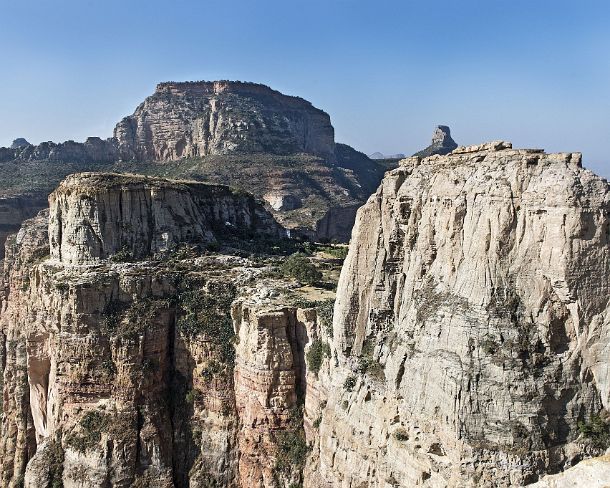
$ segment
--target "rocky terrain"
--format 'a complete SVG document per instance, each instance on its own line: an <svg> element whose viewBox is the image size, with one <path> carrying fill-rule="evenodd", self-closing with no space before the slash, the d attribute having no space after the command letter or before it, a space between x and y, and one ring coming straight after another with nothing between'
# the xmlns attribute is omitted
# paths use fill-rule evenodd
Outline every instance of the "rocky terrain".
<svg viewBox="0 0 610 488"><path fill-rule="evenodd" d="M446 487L573 486L574 479L602 487L609 468L603 454L610 444L607 352L610 320L610 189L607 182L582 168L579 153L548 154L536 149L515 149L503 141L455 149L450 155L408 158L386 176L378 190L358 212L354 233L338 284L333 320L334 284L343 248L318 248L284 239L285 231L252 196L223 186L117 174L84 173L67 178L49 197L50 206L8 239L0 303L3 415L0 430L0 485L10 487L236 487L283 488Z"/></svg>
<svg viewBox="0 0 610 488"><path fill-rule="evenodd" d="M328 115L301 98L284 95L263 85L252 83L217 81L207 82L162 83L131 115L118 122L111 138L90 137L83 143L71 141L61 143L45 142L35 146L21 139L8 148L0 148L0 195L10 196L35 193L37 199L46 197L67 174L85 171L126 172L227 184L251 193L263 201L278 220L294 233L311 239L348 241L356 210L377 187L387 166L377 163L346 145L335 143L333 126Z"/></svg>
<svg viewBox="0 0 610 488"><path fill-rule="evenodd" d="M400 153L385 155L380 152L376 152L369 155L369 158L374 160L379 159L403 159L405 156L405 154Z"/></svg>

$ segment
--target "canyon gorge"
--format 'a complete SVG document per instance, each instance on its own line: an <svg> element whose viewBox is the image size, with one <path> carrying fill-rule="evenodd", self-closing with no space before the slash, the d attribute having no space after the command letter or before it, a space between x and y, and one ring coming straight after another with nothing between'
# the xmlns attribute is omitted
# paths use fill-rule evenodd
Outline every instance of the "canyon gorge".
<svg viewBox="0 0 610 488"><path fill-rule="evenodd" d="M0 151L0 167L8 176L0 185L0 240L3 244L0 296L0 365L2 369L2 418L0 428L0 486L10 488L199 488L263 488L532 487L604 486L610 476L610 185L583 166L581 154L515 148L506 140L459 147L445 125L436 127L430 146L400 161L373 160L336 140L329 116L306 101L254 83L214 82L162 83L133 113L117 124L112 138L32 145L23 139Z"/></svg>

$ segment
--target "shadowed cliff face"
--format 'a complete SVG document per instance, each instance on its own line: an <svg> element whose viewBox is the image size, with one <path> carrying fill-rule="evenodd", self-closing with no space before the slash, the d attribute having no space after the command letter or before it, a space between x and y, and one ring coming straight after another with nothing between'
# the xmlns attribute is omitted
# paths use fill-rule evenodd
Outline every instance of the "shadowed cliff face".
<svg viewBox="0 0 610 488"><path fill-rule="evenodd" d="M37 194L20 195L9 197L0 197L0 261L4 256L4 243L9 235L17 232L24 220L34 217L39 211L47 206L48 202L45 193Z"/></svg>
<svg viewBox="0 0 610 488"><path fill-rule="evenodd" d="M329 399L320 424L319 459L311 469L318 477L308 486L518 486L570 466L587 456L604 451L581 435L577 422L587 422L609 407L607 363L610 325L610 190L607 182L580 167L580 154L546 154L539 150L514 150L506 142L456 149L451 155L405 159L399 168L387 174L376 194L359 210L350 249L339 282L335 312L333 350L338 359L320 379Z"/></svg>

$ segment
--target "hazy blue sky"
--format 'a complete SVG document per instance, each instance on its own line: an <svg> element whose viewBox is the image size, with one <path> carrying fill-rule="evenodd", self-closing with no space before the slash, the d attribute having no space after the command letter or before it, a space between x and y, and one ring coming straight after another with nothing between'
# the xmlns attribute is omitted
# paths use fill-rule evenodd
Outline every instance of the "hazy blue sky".
<svg viewBox="0 0 610 488"><path fill-rule="evenodd" d="M467 144L506 138L518 146L584 152L585 165L610 178L610 5L608 1L467 0L401 1L315 0L191 0L0 0L0 89L0 146L22 136L35 143L45 140L82 140L89 135L110 136L115 123L154 90L155 83L168 80L234 79L261 82L288 94L300 95L330 113L338 139L368 153L375 151L412 153L427 144L435 124L449 124L458 143Z"/></svg>

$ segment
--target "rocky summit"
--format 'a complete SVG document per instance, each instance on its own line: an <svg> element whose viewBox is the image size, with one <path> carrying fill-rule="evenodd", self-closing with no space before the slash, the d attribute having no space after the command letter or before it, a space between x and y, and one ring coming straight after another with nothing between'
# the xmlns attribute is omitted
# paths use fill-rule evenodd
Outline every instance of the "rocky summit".
<svg viewBox="0 0 610 488"><path fill-rule="evenodd" d="M458 144L452 139L449 126L438 125L434 131L430 145L424 149L414 154L414 156L423 157L431 156L436 154L440 155L444 155L448 154L457 148Z"/></svg>
<svg viewBox="0 0 610 488"><path fill-rule="evenodd" d="M608 350L610 346L610 185L583 167L580 153L548 154L538 149L515 149L505 140L454 149L451 154L404 158L359 210L344 265L345 248L292 241L267 208L251 196L221 185L115 173L84 173L67 177L49 197L49 206L7 239L0 304L3 412L0 430L0 485L10 487L225 487L230 488L433 487L561 487L587 480L587 486L604 486L610 437Z"/></svg>
<svg viewBox="0 0 610 488"><path fill-rule="evenodd" d="M205 156L210 154L255 153L287 154L296 153L308 153L322 157L332 162L335 158L334 130L329 115L299 97L286 96L261 84L223 81L210 82L162 83L158 85L154 94L146 99L136 110L134 114L123 119L115 128L114 135L121 158L126 159L167 161L187 157Z"/></svg>

